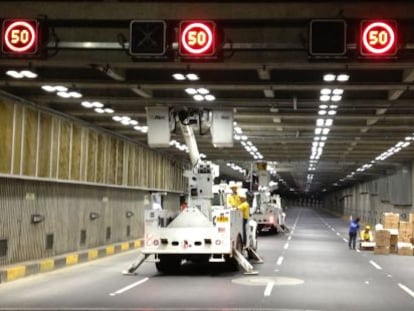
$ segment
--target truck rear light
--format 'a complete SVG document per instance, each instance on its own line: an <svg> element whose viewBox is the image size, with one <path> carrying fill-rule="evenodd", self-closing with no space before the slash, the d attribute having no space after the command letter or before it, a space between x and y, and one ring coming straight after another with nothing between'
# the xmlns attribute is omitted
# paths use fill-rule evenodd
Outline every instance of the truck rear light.
<svg viewBox="0 0 414 311"><path fill-rule="evenodd" d="M269 217L269 222L273 224L274 224L274 217L272 216Z"/></svg>

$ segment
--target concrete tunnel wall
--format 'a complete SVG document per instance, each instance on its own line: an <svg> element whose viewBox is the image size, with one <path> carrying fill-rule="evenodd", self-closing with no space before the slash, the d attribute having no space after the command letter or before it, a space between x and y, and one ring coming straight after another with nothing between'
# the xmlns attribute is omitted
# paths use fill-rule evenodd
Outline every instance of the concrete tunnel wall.
<svg viewBox="0 0 414 311"><path fill-rule="evenodd" d="M117 242L127 241L143 237L143 224L144 208L148 205L151 191L161 191L169 193L163 200L164 209L179 210L179 194L186 190L186 180L183 176L184 165L162 154L131 142L69 119L22 104L0 100L0 266L30 260L38 259ZM40 215L45 219L39 223L32 223L33 215ZM94 220L89 217L92 212L99 216ZM127 211L134 214L130 217L126 216Z"/></svg>

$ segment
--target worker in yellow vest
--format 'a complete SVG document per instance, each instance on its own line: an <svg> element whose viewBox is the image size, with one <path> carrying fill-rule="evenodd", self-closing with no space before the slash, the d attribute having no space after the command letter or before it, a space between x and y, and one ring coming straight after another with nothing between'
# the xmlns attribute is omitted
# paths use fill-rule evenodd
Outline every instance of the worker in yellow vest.
<svg viewBox="0 0 414 311"><path fill-rule="evenodd" d="M248 202L247 201L247 197L246 193L243 193L239 195L240 200L240 204L238 205L238 209L242 212L243 218L243 243L246 247L247 241L247 237L246 233L248 220L249 220L250 212L250 206Z"/></svg>
<svg viewBox="0 0 414 311"><path fill-rule="evenodd" d="M237 208L240 204L240 198L237 191L239 187L238 188L238 184L234 182L230 182L229 186L232 192L227 198L227 206L230 207Z"/></svg>
<svg viewBox="0 0 414 311"><path fill-rule="evenodd" d="M370 231L371 227L368 225L366 225L364 230L360 232L360 235L361 241L368 242L372 242L373 240L373 236L371 230Z"/></svg>

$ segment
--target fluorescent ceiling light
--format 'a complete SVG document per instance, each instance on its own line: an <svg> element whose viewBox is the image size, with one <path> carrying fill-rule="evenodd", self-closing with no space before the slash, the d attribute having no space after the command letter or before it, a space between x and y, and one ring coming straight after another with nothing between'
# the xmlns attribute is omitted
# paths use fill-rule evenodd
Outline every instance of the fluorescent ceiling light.
<svg viewBox="0 0 414 311"><path fill-rule="evenodd" d="M330 130L329 128L325 128L322 130L322 134L325 135L329 134Z"/></svg>
<svg viewBox="0 0 414 311"><path fill-rule="evenodd" d="M205 95L210 93L210 91L208 89L204 88L198 88L197 91L199 94Z"/></svg>
<svg viewBox="0 0 414 311"><path fill-rule="evenodd" d="M404 140L408 141L412 140L412 137L408 136L404 138L406 139Z"/></svg>
<svg viewBox="0 0 414 311"><path fill-rule="evenodd" d="M333 95L331 98L331 99L333 102L337 102L341 100L342 98L342 96L338 95Z"/></svg>
<svg viewBox="0 0 414 311"><path fill-rule="evenodd" d="M185 91L187 94L192 95L197 94L197 90L193 88L186 88Z"/></svg>
<svg viewBox="0 0 414 311"><path fill-rule="evenodd" d="M332 93L334 94L332 95L343 95L344 91L343 89L334 89Z"/></svg>
<svg viewBox="0 0 414 311"><path fill-rule="evenodd" d="M205 96L205 99L208 101L214 101L216 99L214 95L210 94L209 94Z"/></svg>
<svg viewBox="0 0 414 311"><path fill-rule="evenodd" d="M119 116L113 116L112 119L117 122L121 121L123 119Z"/></svg>
<svg viewBox="0 0 414 311"><path fill-rule="evenodd" d="M325 88L323 89L321 89L320 92L321 95L330 95L331 93L331 89Z"/></svg>
<svg viewBox="0 0 414 311"><path fill-rule="evenodd" d="M35 73L29 70L22 70L20 73L25 77L31 79L36 78L38 75Z"/></svg>
<svg viewBox="0 0 414 311"><path fill-rule="evenodd" d="M64 98L69 98L72 96L67 92L61 91L57 93L58 96Z"/></svg>
<svg viewBox="0 0 414 311"><path fill-rule="evenodd" d="M48 85L44 85L40 87L45 91L49 92L53 92L55 91L55 87L53 86Z"/></svg>
<svg viewBox="0 0 414 311"><path fill-rule="evenodd" d="M404 148L410 145L410 142L406 142L400 147Z"/></svg>
<svg viewBox="0 0 414 311"><path fill-rule="evenodd" d="M183 74L179 73L175 73L172 75L175 80L177 80L181 81L186 79L186 78Z"/></svg>
<svg viewBox="0 0 414 311"><path fill-rule="evenodd" d="M314 130L315 134L316 135L320 135L322 131L322 128L315 128L315 132Z"/></svg>
<svg viewBox="0 0 414 311"><path fill-rule="evenodd" d="M193 99L197 101L203 101L204 100L204 96L199 94L197 94L193 96Z"/></svg>
<svg viewBox="0 0 414 311"><path fill-rule="evenodd" d="M319 104L319 109L327 109L328 107L329 106L325 104L321 104L320 106Z"/></svg>
<svg viewBox="0 0 414 311"><path fill-rule="evenodd" d="M140 126L134 126L134 129L138 131L141 131L142 129L142 127ZM174 143L170 142L170 146L171 145Z"/></svg>
<svg viewBox="0 0 414 311"><path fill-rule="evenodd" d="M321 136L321 141L326 141L327 140L327 136Z"/></svg>
<svg viewBox="0 0 414 311"><path fill-rule="evenodd" d="M194 81L199 80L199 76L198 75L193 73L190 73L186 75L187 79L192 80L190 81Z"/></svg>
<svg viewBox="0 0 414 311"><path fill-rule="evenodd" d="M237 134L242 134L242 129L239 127L235 127L234 130Z"/></svg>
<svg viewBox="0 0 414 311"><path fill-rule="evenodd" d="M326 119L325 122L325 126L328 126L329 127L333 125L333 120L331 119Z"/></svg>
<svg viewBox="0 0 414 311"><path fill-rule="evenodd" d="M130 124L130 120L122 119L121 122L121 124L125 125L129 125Z"/></svg>
<svg viewBox="0 0 414 311"><path fill-rule="evenodd" d="M104 113L105 112L104 109L100 108L95 108L94 111L100 114Z"/></svg>
<svg viewBox="0 0 414 311"><path fill-rule="evenodd" d="M320 139L320 137L319 136L315 136L314 139L315 141L319 141Z"/></svg>
<svg viewBox="0 0 414 311"><path fill-rule="evenodd" d="M81 104L83 107L88 108L92 108L94 107L93 103L91 103L87 101L83 101Z"/></svg>
<svg viewBox="0 0 414 311"><path fill-rule="evenodd" d="M324 119L317 119L316 124L318 126L323 126L324 124Z"/></svg>
<svg viewBox="0 0 414 311"><path fill-rule="evenodd" d="M21 73L14 70L9 70L5 73L9 76L16 79L20 79L24 77L25 76Z"/></svg>
<svg viewBox="0 0 414 311"><path fill-rule="evenodd" d="M349 75L345 74L341 74L336 77L337 81L341 82L345 82L349 80Z"/></svg>
<svg viewBox="0 0 414 311"><path fill-rule="evenodd" d="M133 126L138 125L138 121L134 120L130 120L129 123L131 125L135 125Z"/></svg>
<svg viewBox="0 0 414 311"><path fill-rule="evenodd" d="M321 95L320 97L320 101L325 102L330 100L330 96L328 95Z"/></svg>
<svg viewBox="0 0 414 311"><path fill-rule="evenodd" d="M247 145L253 146L252 145L254 144L250 141L247 141Z"/></svg>
<svg viewBox="0 0 414 311"><path fill-rule="evenodd" d="M241 139L240 135L236 135L238 134L234 135L234 139L236 140L240 140Z"/></svg>
<svg viewBox="0 0 414 311"><path fill-rule="evenodd" d="M319 110L318 113L320 115L326 115L327 111L326 113L326 110Z"/></svg>
<svg viewBox="0 0 414 311"><path fill-rule="evenodd" d="M122 116L121 119L122 120L130 121L132 119L128 116Z"/></svg>
<svg viewBox="0 0 414 311"><path fill-rule="evenodd" d="M273 90L269 89L265 89L264 91L263 89L265 97L268 98L274 98L275 95Z"/></svg>
<svg viewBox="0 0 414 311"><path fill-rule="evenodd" d="M105 106L100 102L96 101L91 103L93 107L98 108L102 108Z"/></svg>
<svg viewBox="0 0 414 311"><path fill-rule="evenodd" d="M242 135L241 138L241 140L245 141L249 138L245 135Z"/></svg>
<svg viewBox="0 0 414 311"><path fill-rule="evenodd" d="M338 105L331 105L330 104L329 109L337 109L338 107Z"/></svg>
<svg viewBox="0 0 414 311"><path fill-rule="evenodd" d="M112 108L104 108L105 113L111 114L115 112L114 111Z"/></svg>
<svg viewBox="0 0 414 311"><path fill-rule="evenodd" d="M54 90L58 92L67 92L68 90L68 88L64 86L58 85L54 87Z"/></svg>
<svg viewBox="0 0 414 311"><path fill-rule="evenodd" d="M327 82L331 82L335 80L336 76L333 74L326 74L323 76L323 80Z"/></svg>
<svg viewBox="0 0 414 311"><path fill-rule="evenodd" d="M329 114L331 116L336 114L336 111L334 110L329 110L328 112L328 116Z"/></svg>

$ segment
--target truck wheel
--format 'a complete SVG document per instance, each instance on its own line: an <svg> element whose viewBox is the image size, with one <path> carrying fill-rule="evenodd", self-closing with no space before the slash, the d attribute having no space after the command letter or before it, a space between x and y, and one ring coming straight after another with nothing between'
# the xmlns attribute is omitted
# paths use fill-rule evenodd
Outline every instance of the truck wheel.
<svg viewBox="0 0 414 311"><path fill-rule="evenodd" d="M178 272L180 268L181 262L181 258L177 256L173 255L160 255L159 258L160 261L155 263L158 272L159 271L160 272L169 274Z"/></svg>

